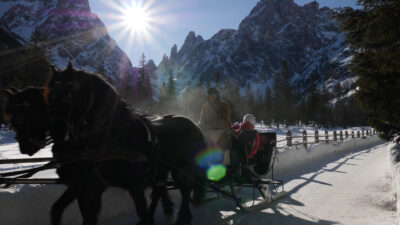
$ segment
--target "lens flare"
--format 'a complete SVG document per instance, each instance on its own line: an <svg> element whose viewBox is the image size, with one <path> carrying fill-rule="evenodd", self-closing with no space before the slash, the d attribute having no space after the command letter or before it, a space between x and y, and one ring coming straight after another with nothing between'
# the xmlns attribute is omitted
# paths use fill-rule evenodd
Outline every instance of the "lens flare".
<svg viewBox="0 0 400 225"><path fill-rule="evenodd" d="M207 171L207 178L210 180L214 181L218 181L225 177L226 173L226 168L225 166L220 164L221 165L215 165L210 167Z"/></svg>
<svg viewBox="0 0 400 225"><path fill-rule="evenodd" d="M213 181L217 181L225 177L226 173L226 167L222 164L224 155L222 149L216 148L211 148L203 151L199 153L196 157L196 162L198 166L206 171L208 179Z"/></svg>

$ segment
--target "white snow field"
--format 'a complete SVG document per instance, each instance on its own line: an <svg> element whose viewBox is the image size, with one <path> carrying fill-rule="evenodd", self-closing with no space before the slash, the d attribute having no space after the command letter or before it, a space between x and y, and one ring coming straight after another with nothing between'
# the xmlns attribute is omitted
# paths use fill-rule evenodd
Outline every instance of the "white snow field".
<svg viewBox="0 0 400 225"><path fill-rule="evenodd" d="M350 139L340 143L318 144L305 149L301 147L286 148L280 149L274 168L274 178L285 181L285 190L289 192L287 196L259 210L249 213L241 212L231 199L221 198L208 202L198 207L192 207L192 211L195 225L282 225L344 224L355 225L386 225L397 224L395 190L392 179L393 168L389 162L389 150L394 148L391 143L386 143L375 136L371 136L363 139ZM0 189L0 223L10 225L44 225L49 224L49 213L51 205L66 187L59 185L20 185L5 189ZM121 225L136 224L137 220L134 210L133 202L125 191L115 188L111 188L103 195L103 206L100 219L102 225ZM13 158L26 157L18 153L18 145L12 140L13 134L5 131L0 131L0 158ZM77 204L73 203L68 209L63 218L63 225L73 225L82 223ZM166 218L159 207L156 214L156 224L171 225L174 218ZM15 165L0 165L0 173L11 169L22 168ZM54 170L35 175L35 177L56 177ZM48 147L38 153L37 157L52 156ZM172 191L176 210L179 205L179 193ZM23 168L34 165L30 163Z"/></svg>

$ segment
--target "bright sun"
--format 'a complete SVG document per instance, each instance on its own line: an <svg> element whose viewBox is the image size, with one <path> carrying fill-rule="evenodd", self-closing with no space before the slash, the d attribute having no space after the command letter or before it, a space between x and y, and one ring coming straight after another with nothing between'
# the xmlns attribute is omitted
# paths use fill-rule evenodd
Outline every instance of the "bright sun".
<svg viewBox="0 0 400 225"><path fill-rule="evenodd" d="M159 1L153 0L128 0L121 1L123 0L116 1L100 0L106 2L112 13L108 13L107 15L109 19L113 20L112 24L108 26L109 30L118 31L116 38L120 40L127 38L129 40L127 43L127 48L132 48L134 44L141 45L145 43L155 43L157 35L160 31L161 24L171 20L171 18L165 15L165 10L162 6L160 7Z"/></svg>
<svg viewBox="0 0 400 225"><path fill-rule="evenodd" d="M150 18L145 8L139 7L141 6L132 5L132 6L124 10L124 22L126 26L128 26L131 31L138 32L146 32L146 31L149 27Z"/></svg>

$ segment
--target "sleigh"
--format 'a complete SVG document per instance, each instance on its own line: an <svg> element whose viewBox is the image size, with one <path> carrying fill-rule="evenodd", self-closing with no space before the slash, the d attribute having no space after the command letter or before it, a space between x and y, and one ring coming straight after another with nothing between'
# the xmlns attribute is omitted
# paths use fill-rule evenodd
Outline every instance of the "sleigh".
<svg viewBox="0 0 400 225"><path fill-rule="evenodd" d="M283 181L274 179L273 168L276 157L276 133L270 132L268 133L259 133L260 137L267 142L262 144L258 154L264 156L263 161L267 169L263 174L257 173L257 168L254 162L242 162L234 168L228 167L226 176L222 179L217 181L210 179L208 182L208 191L204 203L217 198L224 198L231 199L241 210L249 212L264 207L272 202L285 196L288 193L284 190ZM42 163L39 166L24 170L17 170L8 172L0 173L0 181L1 187L5 188L17 184L68 184L68 181L64 180L62 182L56 178L30 178L36 173L45 170L57 168L62 166L51 158L23 158L19 159L6 159L0 160L0 164L13 164ZM169 190L177 189L176 183L171 179L166 183Z"/></svg>

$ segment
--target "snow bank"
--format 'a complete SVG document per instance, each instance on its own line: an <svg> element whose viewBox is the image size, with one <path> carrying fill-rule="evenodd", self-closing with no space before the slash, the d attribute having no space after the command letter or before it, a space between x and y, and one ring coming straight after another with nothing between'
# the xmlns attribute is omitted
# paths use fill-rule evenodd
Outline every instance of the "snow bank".
<svg viewBox="0 0 400 225"><path fill-rule="evenodd" d="M397 207L397 224L400 224L400 200L398 196L400 196L400 145L395 143L390 143L392 144L388 145L389 158L391 165L391 171L393 178L393 187L395 191L396 189Z"/></svg>
<svg viewBox="0 0 400 225"><path fill-rule="evenodd" d="M301 146L293 147L286 147L278 151L277 155L277 159L274 165L274 170L280 173L284 173L302 167L305 165L310 164L314 161L329 157L335 154L348 152L355 151L363 149L379 144L385 143L386 142L376 136L368 136L364 138L347 139L343 142L339 142L321 143L312 145L307 148Z"/></svg>

